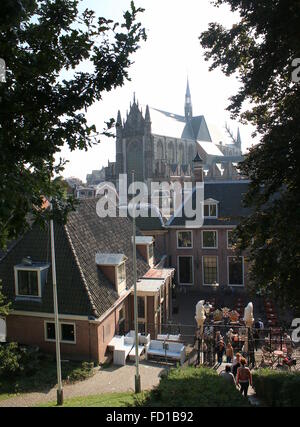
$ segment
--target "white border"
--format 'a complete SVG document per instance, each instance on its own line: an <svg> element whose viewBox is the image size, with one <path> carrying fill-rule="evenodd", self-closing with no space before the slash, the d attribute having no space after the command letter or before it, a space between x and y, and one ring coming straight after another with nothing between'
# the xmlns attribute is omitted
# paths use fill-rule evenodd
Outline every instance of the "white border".
<svg viewBox="0 0 300 427"><path fill-rule="evenodd" d="M178 284L181 286L194 286L194 256L192 255L178 255L177 258L177 274ZM192 283L181 283L180 280L180 271L179 262L179 258L183 258L181 257L187 257L192 258Z"/></svg>
<svg viewBox="0 0 300 427"><path fill-rule="evenodd" d="M62 324L73 325L74 329L74 341L68 341L60 339L60 342L60 343L65 344L72 344L72 345L76 344L77 340L76 331L76 323L70 322L59 322L60 330L59 329L60 338L62 337L62 327L61 329ZM53 321L48 320L44 320L44 340L47 342L54 342L57 340L53 339L48 339L47 336L47 330L46 325L47 323L51 323L55 325L55 322Z"/></svg>
<svg viewBox="0 0 300 427"><path fill-rule="evenodd" d="M216 230L212 230L206 229L208 230L201 230L202 248L203 249L213 250L214 249L218 249L218 231ZM215 232L216 234L216 246L214 247L204 247L204 243L203 234L205 232Z"/></svg>
<svg viewBox="0 0 300 427"><path fill-rule="evenodd" d="M37 267L31 266L27 265L29 266L14 266L15 287L15 293L16 297L20 297L27 298L25 297L32 298L40 298L42 297L41 286L41 272L44 270L49 268L49 265L41 267L41 266ZM18 284L18 271L34 271L38 273L38 295L28 295L30 294L24 295L19 293Z"/></svg>
<svg viewBox="0 0 300 427"><path fill-rule="evenodd" d="M213 199L206 199L208 200L204 200L203 207L203 218L212 219L216 219L218 218L219 208L218 206L219 202ZM205 211L204 213L205 206L209 206L212 205L216 205L216 215L214 216L205 216ZM209 212L210 214L210 210L209 208Z"/></svg>
<svg viewBox="0 0 300 427"><path fill-rule="evenodd" d="M209 287L213 287L213 284L205 284L204 281L204 257L213 257L217 259L217 264L216 262L217 270L217 283L219 283L219 259L218 255L203 255L202 258L202 282L203 286Z"/></svg>
<svg viewBox="0 0 300 427"><path fill-rule="evenodd" d="M244 256L238 256L230 255L228 256L227 257L227 283L229 287L243 287L245 286L244 271ZM243 283L241 284L230 284L229 281L229 258L242 258L242 277Z"/></svg>
<svg viewBox="0 0 300 427"><path fill-rule="evenodd" d="M184 229L182 230L177 230L176 233L176 248L179 250L185 250L183 249L188 250L193 249L193 230L188 229ZM178 234L182 232L190 232L191 234L191 246L189 247L179 247L178 244Z"/></svg>

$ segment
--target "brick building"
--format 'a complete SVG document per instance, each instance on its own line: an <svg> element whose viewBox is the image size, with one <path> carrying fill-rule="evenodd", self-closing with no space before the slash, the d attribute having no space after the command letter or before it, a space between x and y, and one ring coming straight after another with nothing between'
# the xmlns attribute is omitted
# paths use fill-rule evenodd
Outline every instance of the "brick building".
<svg viewBox="0 0 300 427"><path fill-rule="evenodd" d="M99 218L96 212L96 199L81 201L75 212L69 214L67 225L55 223L55 241L58 303L62 357L88 360L103 361L109 342L116 333L123 333L132 328L132 315L133 311L132 296L133 289L132 250L132 222L127 218ZM2 258L0 262L0 279L3 285L3 292L12 303L13 310L6 320L7 332L7 340L29 345L38 345L42 351L55 353L55 334L49 230L43 231L35 224L31 230L19 239ZM158 333L161 317L155 318L156 302L163 291L165 296L162 309L164 321L169 318L173 269L163 269L163 259L157 250L153 250L153 240L150 235L145 239L137 230L138 249L137 254L137 278L143 278L143 284L139 284L139 291L143 299L151 278L157 275L157 289L150 295L154 298L147 301L149 314L148 323L158 324L152 333Z"/></svg>

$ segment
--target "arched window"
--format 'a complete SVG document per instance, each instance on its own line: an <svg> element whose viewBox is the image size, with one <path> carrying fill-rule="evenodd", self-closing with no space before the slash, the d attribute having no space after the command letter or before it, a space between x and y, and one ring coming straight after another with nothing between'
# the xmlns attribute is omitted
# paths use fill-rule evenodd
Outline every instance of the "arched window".
<svg viewBox="0 0 300 427"><path fill-rule="evenodd" d="M172 162L176 161L175 160L175 155L174 146L173 142L169 142L168 147L168 160Z"/></svg>
<svg viewBox="0 0 300 427"><path fill-rule="evenodd" d="M184 148L182 144L179 144L178 149L178 163L183 164L184 162Z"/></svg>
<svg viewBox="0 0 300 427"><path fill-rule="evenodd" d="M161 159L160 160L164 158L163 151L163 145L161 140L159 140L157 144L157 159Z"/></svg>

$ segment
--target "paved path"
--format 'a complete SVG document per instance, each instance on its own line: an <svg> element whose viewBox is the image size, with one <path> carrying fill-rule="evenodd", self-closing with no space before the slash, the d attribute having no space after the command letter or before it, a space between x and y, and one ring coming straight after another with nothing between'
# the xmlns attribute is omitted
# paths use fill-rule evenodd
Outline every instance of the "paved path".
<svg viewBox="0 0 300 427"><path fill-rule="evenodd" d="M67 399L74 397L79 397L106 393L134 391L134 387L135 365L127 365L120 367L112 366L106 369L98 370L94 376L84 381L69 385L64 385L64 398ZM56 387L44 392L35 392L23 394L1 401L0 402L0 407L32 407L52 401L56 401ZM164 365L152 364L143 361L140 365L141 385L143 390L147 390L151 389L159 383L161 373L167 368ZM258 405L259 403L255 396L255 392L252 387L249 387L248 395L250 402L254 405ZM219 372L225 369L226 364L222 364L217 370Z"/></svg>
<svg viewBox="0 0 300 427"><path fill-rule="evenodd" d="M106 369L98 370L94 376L84 381L69 385L64 385L64 398L67 399L74 397L102 394L104 393L121 392L134 391L134 387L135 365L127 365L120 367L112 366ZM44 392L27 393L1 401L0 402L0 407L29 407L34 406L52 401L56 401L56 387ZM140 364L141 386L144 391L150 389L159 384L160 375L165 368L164 366L155 364L145 363Z"/></svg>
<svg viewBox="0 0 300 427"><path fill-rule="evenodd" d="M258 400L256 396L255 390L254 390L252 386L249 386L248 393L248 398L251 404L255 406L258 406L260 402ZM224 370L225 370L226 363L222 363L217 369L218 374L219 373Z"/></svg>

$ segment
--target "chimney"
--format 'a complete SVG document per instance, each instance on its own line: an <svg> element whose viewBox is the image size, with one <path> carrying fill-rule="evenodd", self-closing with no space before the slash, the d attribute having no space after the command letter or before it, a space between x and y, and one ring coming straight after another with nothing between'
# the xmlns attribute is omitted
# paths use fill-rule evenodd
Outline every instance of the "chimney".
<svg viewBox="0 0 300 427"><path fill-rule="evenodd" d="M197 152L196 156L193 161L193 172L194 170L193 182L202 182L204 181L203 168L203 161L198 152Z"/></svg>

